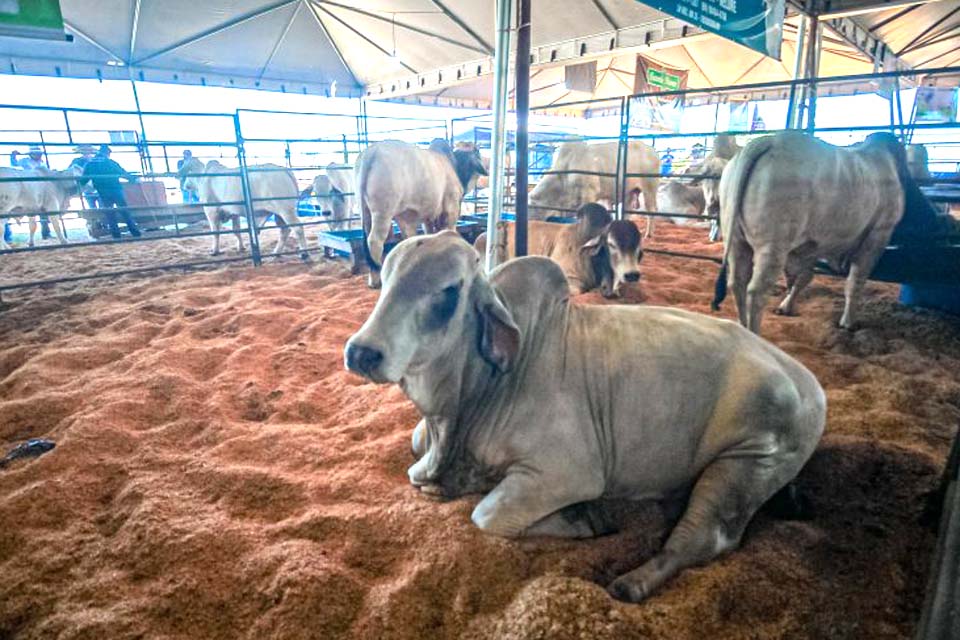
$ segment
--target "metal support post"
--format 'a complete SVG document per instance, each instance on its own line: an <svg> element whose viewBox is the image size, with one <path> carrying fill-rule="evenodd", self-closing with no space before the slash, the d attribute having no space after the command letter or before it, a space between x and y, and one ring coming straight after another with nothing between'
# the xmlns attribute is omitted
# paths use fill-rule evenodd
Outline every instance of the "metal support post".
<svg viewBox="0 0 960 640"><path fill-rule="evenodd" d="M68 109L63 109L62 111L64 119L65 127L68 138L68 142L72 144L74 143L71 127L69 122Z"/></svg>
<svg viewBox="0 0 960 640"><path fill-rule="evenodd" d="M806 127L807 131L812 133L815 129L817 90L816 80L819 72L820 51L822 40L822 33L820 29L818 16L810 15L810 21L806 68L806 76L809 81L807 88L807 108Z"/></svg>
<svg viewBox="0 0 960 640"><path fill-rule="evenodd" d="M528 182L529 160L529 132L528 128L529 108L530 56L531 0L518 0L518 30L516 56L515 85L517 130L516 137L516 218L515 251L516 256L525 256L528 252Z"/></svg>
<svg viewBox="0 0 960 640"><path fill-rule="evenodd" d="M631 97L623 97L621 104L621 112L617 162L615 196L615 215L616 219L621 220L625 218L625 209L624 202L627 196L626 187L628 168L629 131Z"/></svg>
<svg viewBox="0 0 960 640"><path fill-rule="evenodd" d="M140 139L139 144L142 164L145 172L153 173L154 172L149 150L143 117L135 80L131 76L130 80L135 104L140 127Z"/></svg>
<svg viewBox="0 0 960 640"><path fill-rule="evenodd" d="M796 46L794 65L793 80L796 81L803 77L803 56L807 22L805 18L801 17L800 21ZM795 81L793 85L791 83L785 127L783 127L788 129L797 127L794 118L797 111L797 95L799 92L799 100L801 104L804 99L804 85L797 85Z"/></svg>
<svg viewBox="0 0 960 640"><path fill-rule="evenodd" d="M257 227L252 198L252 191L250 187L249 178L239 114L239 112L234 114L234 119L237 157L239 162L239 168L244 202L247 214L247 224L249 236L251 256L254 266L260 266L262 262L259 244L259 231Z"/></svg>
<svg viewBox="0 0 960 640"><path fill-rule="evenodd" d="M494 88L492 146L492 158L490 175L491 183L491 199L487 223L486 267L489 273L496 265L496 251L498 244L498 225L503 204L505 174L504 168L506 133L506 120L509 72L510 32L513 0L497 0Z"/></svg>

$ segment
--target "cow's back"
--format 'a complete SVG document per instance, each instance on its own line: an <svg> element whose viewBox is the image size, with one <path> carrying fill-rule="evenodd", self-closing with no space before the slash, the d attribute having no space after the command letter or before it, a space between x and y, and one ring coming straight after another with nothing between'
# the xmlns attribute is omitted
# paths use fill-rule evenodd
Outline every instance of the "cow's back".
<svg viewBox="0 0 960 640"><path fill-rule="evenodd" d="M457 203L462 196L462 187L459 193L454 193L459 186L459 182L449 160L439 153L421 149L409 144L396 141L383 141L370 146L364 153L358 176L358 192L365 206L372 212L397 215L407 211L414 211L424 216L433 216L441 211L445 199L456 198Z"/></svg>
<svg viewBox="0 0 960 640"><path fill-rule="evenodd" d="M749 395L751 391L796 396L801 402L823 403L822 389L812 373L784 352L735 323L674 308L626 305L571 305L563 332L565 339L546 365L562 372L560 382L564 396L573 397L586 392L590 398L580 400L589 415L584 415L584 423L606 432L601 439L616 448L610 493L621 497L651 497L659 488L665 490L693 480L702 468L722 450L756 435L756 424L737 422L733 427L722 419L728 398ZM651 489L651 496L630 495L629 486ZM676 464L667 469L655 462L672 459ZM770 434L774 440L787 434Z"/></svg>
<svg viewBox="0 0 960 640"><path fill-rule="evenodd" d="M893 158L876 150L835 147L812 137L795 132L785 132L767 140L754 140L733 160L727 170L740 178L726 182L725 190L730 190L732 199L722 196L725 208L737 208L726 203L739 200L739 213L725 210L722 215L739 215L747 241L754 247L773 246L782 251L788 251L807 243L815 243L819 255L826 257L838 256L850 250L868 229L879 227L893 229L902 212L903 195ZM764 145L766 150L760 154L746 152L754 145ZM753 162L752 167L742 165Z"/></svg>

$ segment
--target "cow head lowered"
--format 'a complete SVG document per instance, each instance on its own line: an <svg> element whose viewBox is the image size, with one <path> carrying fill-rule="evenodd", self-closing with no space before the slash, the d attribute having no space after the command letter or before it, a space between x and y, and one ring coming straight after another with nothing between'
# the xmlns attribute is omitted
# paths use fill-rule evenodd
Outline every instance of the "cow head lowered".
<svg viewBox="0 0 960 640"><path fill-rule="evenodd" d="M444 231L438 234L405 239L387 256L382 269L383 289L373 312L358 332L350 338L345 347L346 368L379 383L398 383L425 416L448 413L449 407L437 406L440 398L457 401L459 393L437 393L438 385L454 385L458 389L467 359L475 356L474 349L495 369L502 372L510 370L519 349L520 332L510 313L499 300L484 275L479 254L454 231Z"/></svg>
<svg viewBox="0 0 960 640"><path fill-rule="evenodd" d="M581 246L582 260L590 262L587 271L594 277L595 286L599 286L603 296L608 298L619 297L625 283L634 283L640 280L639 263L642 258L641 237L639 230L633 222L626 220L614 220L598 235L593 236Z"/></svg>

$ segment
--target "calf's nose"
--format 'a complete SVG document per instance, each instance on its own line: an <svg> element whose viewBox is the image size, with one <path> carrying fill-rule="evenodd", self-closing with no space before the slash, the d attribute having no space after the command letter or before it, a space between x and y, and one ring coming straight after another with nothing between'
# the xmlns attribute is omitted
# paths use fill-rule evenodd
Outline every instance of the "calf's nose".
<svg viewBox="0 0 960 640"><path fill-rule="evenodd" d="M630 272L624 275L625 281L633 283L639 281L640 277L640 272Z"/></svg>
<svg viewBox="0 0 960 640"><path fill-rule="evenodd" d="M347 369L365 376L368 376L379 367L383 360L383 354L379 350L369 347L352 343L348 343L345 350L345 362Z"/></svg>

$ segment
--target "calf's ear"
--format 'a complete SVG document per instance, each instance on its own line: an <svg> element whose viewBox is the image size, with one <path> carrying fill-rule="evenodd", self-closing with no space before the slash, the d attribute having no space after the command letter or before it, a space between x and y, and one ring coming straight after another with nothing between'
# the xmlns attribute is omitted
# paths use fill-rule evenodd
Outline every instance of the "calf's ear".
<svg viewBox="0 0 960 640"><path fill-rule="evenodd" d="M483 358L500 372L505 373L511 370L519 353L521 334L509 311L500 300L484 276L479 274L474 284L476 295L475 304L479 325L479 350Z"/></svg>
<svg viewBox="0 0 960 640"><path fill-rule="evenodd" d="M603 247L605 240L603 234L590 239L580 247L580 252L587 252L592 256L597 255Z"/></svg>

